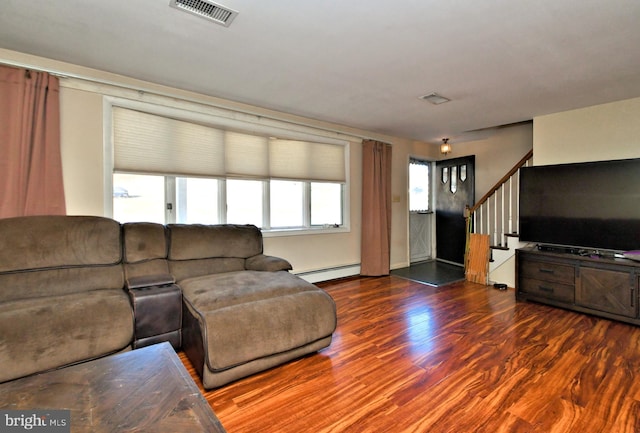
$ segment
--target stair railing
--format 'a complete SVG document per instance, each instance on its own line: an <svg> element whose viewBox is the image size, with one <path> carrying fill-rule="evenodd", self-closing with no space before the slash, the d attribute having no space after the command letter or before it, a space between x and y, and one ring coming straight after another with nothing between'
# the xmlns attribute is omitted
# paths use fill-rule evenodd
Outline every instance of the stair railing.
<svg viewBox="0 0 640 433"><path fill-rule="evenodd" d="M519 230L518 223L519 199L519 168L532 165L533 150L531 150L506 173L473 207L467 208L465 213L467 232L467 247L471 233L489 234L492 248L507 249L507 236L516 236Z"/></svg>

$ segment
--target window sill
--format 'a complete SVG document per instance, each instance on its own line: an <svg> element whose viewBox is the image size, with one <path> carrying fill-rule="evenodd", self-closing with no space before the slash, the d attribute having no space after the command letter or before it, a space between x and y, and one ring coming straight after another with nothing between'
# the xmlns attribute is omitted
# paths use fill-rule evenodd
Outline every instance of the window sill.
<svg viewBox="0 0 640 433"><path fill-rule="evenodd" d="M275 229L261 230L264 238L273 237L293 236L306 235L321 235L325 234L348 233L350 232L350 228L346 226L335 227L331 227L305 228L297 228Z"/></svg>

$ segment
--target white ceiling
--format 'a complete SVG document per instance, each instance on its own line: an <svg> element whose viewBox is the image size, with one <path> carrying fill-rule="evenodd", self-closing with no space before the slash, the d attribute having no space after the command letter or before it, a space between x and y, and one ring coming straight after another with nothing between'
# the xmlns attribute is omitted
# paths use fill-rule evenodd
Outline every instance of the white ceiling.
<svg viewBox="0 0 640 433"><path fill-rule="evenodd" d="M640 0L349 0L219 0L221 4L240 13L228 28L169 7L169 0L0 0L0 47L115 73L174 87L388 135L432 142L448 136L454 143L470 136L464 132L529 120L536 116L640 96ZM436 106L417 98L435 91L453 101Z"/></svg>

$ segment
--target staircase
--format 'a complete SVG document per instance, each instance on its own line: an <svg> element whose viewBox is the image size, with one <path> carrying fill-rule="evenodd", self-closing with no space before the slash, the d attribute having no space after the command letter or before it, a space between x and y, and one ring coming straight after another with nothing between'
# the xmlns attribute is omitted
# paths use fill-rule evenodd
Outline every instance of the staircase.
<svg viewBox="0 0 640 433"><path fill-rule="evenodd" d="M517 163L472 207L467 209L466 215L467 221L467 241L471 233L475 233L489 235L491 254L488 280L506 283L511 287L515 286L515 281L502 281L514 271L503 273L501 269L515 254L515 249L525 245L519 241L518 231L519 187L519 168L532 165L533 150L531 150ZM502 278L491 278L499 274Z"/></svg>

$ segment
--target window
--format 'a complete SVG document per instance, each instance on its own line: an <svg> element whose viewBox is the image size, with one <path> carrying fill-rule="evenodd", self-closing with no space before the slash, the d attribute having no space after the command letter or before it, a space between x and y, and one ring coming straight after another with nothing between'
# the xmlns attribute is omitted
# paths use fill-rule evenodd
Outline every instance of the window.
<svg viewBox="0 0 640 433"><path fill-rule="evenodd" d="M188 178L182 177L174 179L176 183L175 198L175 221L178 223L191 224L195 223L206 224L216 224L220 222L218 194L218 179L196 178Z"/></svg>
<svg viewBox="0 0 640 433"><path fill-rule="evenodd" d="M337 144L287 139L208 126L200 120L196 122L113 106L113 143L113 217L121 222L146 221L165 223L215 223L253 224L265 230L282 231L344 227L346 202L346 144Z"/></svg>
<svg viewBox="0 0 640 433"><path fill-rule="evenodd" d="M121 222L147 221L161 223L216 224L221 223L252 224L265 229L337 228L343 225L343 184L294 181L265 181L234 179L225 180L151 175L113 173L113 218ZM267 195L269 199L268 214L264 205ZM220 205L223 196L227 200Z"/></svg>
<svg viewBox="0 0 640 433"><path fill-rule="evenodd" d="M343 214L341 206L343 189L340 184L330 183L311 183L311 226L339 226L343 224Z"/></svg>
<svg viewBox="0 0 640 433"><path fill-rule="evenodd" d="M218 208L218 181L214 179L168 177L155 175L113 173L113 218L121 222L129 222L144 221L160 223L193 223L214 224L220 221Z"/></svg>
<svg viewBox="0 0 640 433"><path fill-rule="evenodd" d="M271 228L276 228L301 227L304 225L305 195L305 189L306 183L298 181L290 181L272 180L270 183L270 224Z"/></svg>
<svg viewBox="0 0 640 433"><path fill-rule="evenodd" d="M231 179L226 182L227 189L226 193L227 215L227 222L237 224L253 224L259 227L264 227L263 220L263 182L252 180L241 180Z"/></svg>
<svg viewBox="0 0 640 433"><path fill-rule="evenodd" d="M160 223L164 223L165 219L165 190L164 177L155 175L144 175L124 174L116 173L113 177L113 217L122 223L127 222L143 221Z"/></svg>
<svg viewBox="0 0 640 433"><path fill-rule="evenodd" d="M409 166L409 208L410 212L425 212L431 210L430 201L430 164L429 162L411 158Z"/></svg>
<svg viewBox="0 0 640 433"><path fill-rule="evenodd" d="M271 201L270 212L270 228L279 229L293 227L319 227L326 228L343 226L343 193L343 185L336 183L328 183L272 180L270 184L270 197Z"/></svg>

